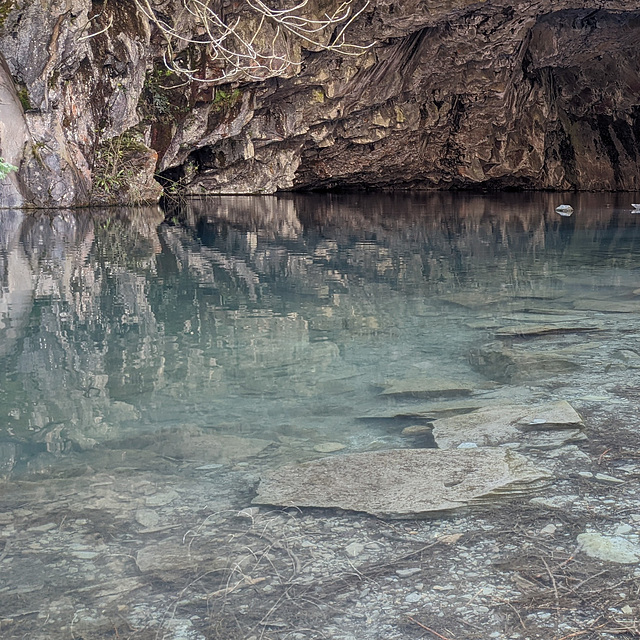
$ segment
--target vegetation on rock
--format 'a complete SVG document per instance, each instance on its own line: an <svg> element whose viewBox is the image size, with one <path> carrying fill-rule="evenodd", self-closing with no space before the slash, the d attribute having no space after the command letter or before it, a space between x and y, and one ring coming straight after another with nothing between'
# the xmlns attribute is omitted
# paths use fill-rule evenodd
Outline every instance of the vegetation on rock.
<svg viewBox="0 0 640 640"><path fill-rule="evenodd" d="M0 180L4 179L13 171L17 171L19 168L10 163L4 160L4 158L0 157Z"/></svg>

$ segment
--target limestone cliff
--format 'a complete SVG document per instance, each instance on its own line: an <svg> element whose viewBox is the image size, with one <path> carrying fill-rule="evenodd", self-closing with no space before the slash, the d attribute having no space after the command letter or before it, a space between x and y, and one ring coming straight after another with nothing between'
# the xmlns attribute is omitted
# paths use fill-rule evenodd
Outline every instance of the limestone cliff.
<svg viewBox="0 0 640 640"><path fill-rule="evenodd" d="M356 58L297 48L301 67L287 77L215 88L182 84L165 72L161 61L162 39L131 1L52 0L45 9L39 0L0 1L0 52L10 74L0 70L3 105L0 115L0 153L21 167L18 175L0 184L0 205L61 206L156 200L160 190L152 175L159 173L170 190L191 194L224 193L271 193L278 190L342 188L420 189L481 188L640 190L640 60L634 51L640 38L640 0L489 0L474 2L467 0L374 0L351 28L350 39L356 43L376 42L366 54ZM168 16L181 0L161 0ZM5 87L12 78L16 90Z"/></svg>

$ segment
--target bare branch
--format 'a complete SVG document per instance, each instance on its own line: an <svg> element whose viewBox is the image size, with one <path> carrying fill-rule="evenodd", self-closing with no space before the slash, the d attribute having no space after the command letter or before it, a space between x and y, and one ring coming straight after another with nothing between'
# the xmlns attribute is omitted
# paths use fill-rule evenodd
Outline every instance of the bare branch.
<svg viewBox="0 0 640 640"><path fill-rule="evenodd" d="M166 38L166 47L163 57L166 67L188 80L208 84L219 84L242 79L259 80L284 75L300 67L301 63L295 60L291 50L291 36L317 50L333 51L347 56L360 56L374 44L360 45L347 42L346 31L367 8L371 0L365 0L358 10L354 10L355 0L345 0L331 13L326 13L321 18L304 15L309 0L301 0L289 8L275 9L262 0L245 0L246 10L231 20L214 10L206 0L182 0L185 13L189 15L202 32L201 37L188 34L179 24L182 14L169 24L152 5L150 0L133 0L139 10ZM178 52L190 45L195 45L205 51L206 61L198 68L181 60ZM213 77L207 77L213 71Z"/></svg>

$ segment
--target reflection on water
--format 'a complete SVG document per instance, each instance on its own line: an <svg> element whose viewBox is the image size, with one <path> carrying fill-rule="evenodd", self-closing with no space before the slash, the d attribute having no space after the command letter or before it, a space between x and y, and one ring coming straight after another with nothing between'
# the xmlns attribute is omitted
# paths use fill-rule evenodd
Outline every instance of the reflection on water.
<svg viewBox="0 0 640 640"><path fill-rule="evenodd" d="M531 363L512 376L480 364L474 350L480 342L491 342L491 327L529 323L604 321L609 328L632 329L636 315L606 313L617 304L635 306L638 294L637 264L640 247L638 216L629 211L628 195L570 196L576 212L570 219L554 214L559 195L477 196L438 194L419 198L367 196L241 197L195 201L173 212L167 225L155 210L30 214L7 211L0 214L0 467L5 476L65 463L65 455L167 430L202 429L275 441L296 436L314 441L337 440L354 451L375 442L397 446L396 436L358 419L376 413L376 396L385 381L423 374L470 378L480 391L493 381L544 384Z"/></svg>
<svg viewBox="0 0 640 640"><path fill-rule="evenodd" d="M259 518L249 509L259 475L284 463L352 451L435 446L428 428L433 419L485 406L567 400L578 409L633 429L637 424L637 373L640 368L640 218L630 210L631 196L534 194L491 196L436 194L421 197L339 196L233 197L194 201L164 216L154 209L40 213L0 212L0 612L0 636L35 639L136 637L157 639L363 637L363 613L343 635L346 617L338 617L318 635L311 617L298 634L300 609L291 614L291 627L274 619L294 584L306 589L324 579L332 594L340 575L357 576L344 547L366 529L378 552L379 566L394 568L378 521L349 517L260 511ZM395 628L406 615L393 604L380 619ZM406 638L402 625L390 636L372 624L366 638ZM359 611L349 600L328 600L332 612ZM428 543L440 525L412 523ZM561 447L565 435L543 433L547 447ZM553 209L567 199L576 211L569 219ZM410 537L397 538L395 526L388 545L416 545ZM447 565L433 583L444 585L451 579Z"/></svg>

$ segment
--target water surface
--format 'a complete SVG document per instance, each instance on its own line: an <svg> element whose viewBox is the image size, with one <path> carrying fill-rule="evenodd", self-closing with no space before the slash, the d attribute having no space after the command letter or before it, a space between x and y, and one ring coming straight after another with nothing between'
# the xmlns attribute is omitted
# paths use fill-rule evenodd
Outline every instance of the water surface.
<svg viewBox="0 0 640 640"><path fill-rule="evenodd" d="M216 507L246 508L259 472L284 463L314 458L331 449L345 452L434 445L428 438L402 435L404 427L430 421L429 414L457 398L381 393L391 385L424 378L464 381L478 402L569 400L577 409L608 411L614 417L638 413L633 392L640 363L640 215L632 212L630 194L573 195L519 194L492 196L437 194L417 197L358 195L211 198L170 208L167 219L156 209L28 213L0 211L0 469L8 507L38 510L54 479L79 496L73 515L49 511L42 526L68 519L81 528L102 507L128 532L161 530L167 504L206 516ZM142 513L139 498L94 497L95 488L123 475L136 473L129 488L147 505ZM104 578L114 567L97 570L84 547L79 550L84 584ZM500 335L506 328L557 325L562 332L531 337ZM207 494L176 500L187 478L206 484ZM17 592L38 592L49 578L31 586L28 573L17 571ZM62 569L55 589L77 588L76 579ZM560 217L553 209L565 201L575 206L573 217ZM244 493L230 495L228 471ZM154 498L159 473L166 486ZM8 519L5 540L15 534Z"/></svg>

